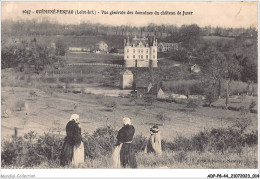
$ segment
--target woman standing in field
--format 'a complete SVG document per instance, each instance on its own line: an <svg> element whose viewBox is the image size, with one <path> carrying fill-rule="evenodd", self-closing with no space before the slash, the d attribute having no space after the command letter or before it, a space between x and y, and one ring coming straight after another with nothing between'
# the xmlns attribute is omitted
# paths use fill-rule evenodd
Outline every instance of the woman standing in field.
<svg viewBox="0 0 260 179"><path fill-rule="evenodd" d="M158 126L156 125L155 125L150 129L150 133L151 135L147 144L145 148L145 153L153 152L157 154L157 155L161 155L162 154L161 141L160 131Z"/></svg>
<svg viewBox="0 0 260 179"><path fill-rule="evenodd" d="M80 124L79 121L79 115L75 114L73 114L70 119L66 126L66 135L62 149L60 159L60 165L63 166L72 164L72 165L76 166L84 162L85 157L84 156L84 145L82 141Z"/></svg>
<svg viewBox="0 0 260 179"><path fill-rule="evenodd" d="M132 124L131 126L131 121L129 118L125 117L124 119L123 117L123 126L119 131L117 137L117 142L116 147L113 154L114 166L115 168L119 168L121 167L125 168L128 167L133 168L137 168L137 166L135 154L132 143L133 138L135 131L135 129Z"/></svg>

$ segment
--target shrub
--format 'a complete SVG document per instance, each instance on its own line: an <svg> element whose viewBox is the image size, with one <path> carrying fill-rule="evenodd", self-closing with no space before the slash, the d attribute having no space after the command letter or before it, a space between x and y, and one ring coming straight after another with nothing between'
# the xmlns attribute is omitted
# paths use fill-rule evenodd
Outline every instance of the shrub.
<svg viewBox="0 0 260 179"><path fill-rule="evenodd" d="M209 105L210 107L212 103L218 100L219 96L218 95L218 91L216 87L217 86L213 86L212 85L208 86L205 90L204 94L205 94L206 101Z"/></svg>
<svg viewBox="0 0 260 179"><path fill-rule="evenodd" d="M135 150L138 151L144 151L146 145L148 140L143 136L141 135L136 135L136 137L135 135L132 143L134 147Z"/></svg>
<svg viewBox="0 0 260 179"><path fill-rule="evenodd" d="M19 77L19 80L25 80L25 76L23 75Z"/></svg>
<svg viewBox="0 0 260 179"><path fill-rule="evenodd" d="M174 156L174 159L179 162L182 163L186 161L187 159L187 153L183 151L179 151L181 152L177 152Z"/></svg>
<svg viewBox="0 0 260 179"><path fill-rule="evenodd" d="M198 108L200 104L198 100L188 100L188 102L186 106L187 108L191 108L193 111L197 108Z"/></svg>
<svg viewBox="0 0 260 179"><path fill-rule="evenodd" d="M25 106L25 102L23 101L19 101L15 104L15 108L19 111L23 111L22 110Z"/></svg>
<svg viewBox="0 0 260 179"><path fill-rule="evenodd" d="M252 100L249 106L249 109L252 110L253 110L253 108L257 105L256 101Z"/></svg>
<svg viewBox="0 0 260 179"><path fill-rule="evenodd" d="M2 143L1 162L3 167L9 166L20 167L34 167L46 163L50 166L58 167L60 154L64 140L64 137L48 133L39 136L33 130L23 136L15 139L7 140L3 140ZM162 140L162 151L176 151L174 159L179 162L183 162L187 160L187 151L196 151L203 152L207 151L224 152L228 150L238 153L242 153L242 149L245 145L252 146L257 145L258 139L258 134L256 130L246 134L237 129L231 128L217 128L219 129L205 130L189 138L178 136L172 141L168 141ZM108 126L99 128L91 135L85 132L82 134L82 138L85 148L85 156L88 157L88 160L101 159L105 157L111 157L116 141L116 136L117 132L112 127ZM134 151L143 151L148 139L141 135L136 135L133 140Z"/></svg>
<svg viewBox="0 0 260 179"><path fill-rule="evenodd" d="M165 121L170 120L170 119L167 114L166 114L162 112L161 111L158 115L157 113L156 119L157 117L157 120L161 121Z"/></svg>
<svg viewBox="0 0 260 179"><path fill-rule="evenodd" d="M106 155L111 154L114 148L114 146L116 143L116 135L117 131L116 131L111 127L110 126L106 127L98 128L91 136L87 133L86 132L83 136L83 138L85 149L85 155L91 158L95 158Z"/></svg>
<svg viewBox="0 0 260 179"><path fill-rule="evenodd" d="M257 145L258 143L258 132L256 131L251 131L251 133L245 134L244 142L248 145L251 146L253 145Z"/></svg>
<svg viewBox="0 0 260 179"><path fill-rule="evenodd" d="M74 81L74 77L68 76L66 77L59 77L59 81L65 83L72 83Z"/></svg>

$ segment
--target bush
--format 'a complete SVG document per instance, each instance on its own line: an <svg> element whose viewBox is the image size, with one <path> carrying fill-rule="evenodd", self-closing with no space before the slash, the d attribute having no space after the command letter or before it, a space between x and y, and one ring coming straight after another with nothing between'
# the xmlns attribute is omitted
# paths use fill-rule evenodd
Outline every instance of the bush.
<svg viewBox="0 0 260 179"><path fill-rule="evenodd" d="M157 114L156 119L157 117L157 120L165 122L164 121L170 120L170 119L167 114L166 114L162 112L158 113L160 114Z"/></svg>
<svg viewBox="0 0 260 179"><path fill-rule="evenodd" d="M146 145L148 141L144 136L140 135L136 135L133 140L132 144L133 144L135 150L138 151L144 151Z"/></svg>
<svg viewBox="0 0 260 179"><path fill-rule="evenodd" d="M200 103L200 101L198 100L188 100L188 102L186 106L187 108L191 108L193 111L197 108L199 107Z"/></svg>
<svg viewBox="0 0 260 179"><path fill-rule="evenodd" d="M59 166L59 162L60 154L64 140L64 137L48 133L38 136L33 130L23 136L16 139L12 138L11 140L3 140L2 143L1 162L3 167L9 166L20 167L34 167L46 163L50 166ZM253 131L250 133L246 133L242 132L238 129L230 128L217 128L219 129L205 130L189 138L178 136L172 141L168 141L162 140L162 151L176 151L175 160L179 162L187 160L186 151L196 151L201 152L210 151L223 153L229 149L234 152L240 153L245 145L253 146L258 144L258 135L257 131ZM117 132L112 127L108 126L106 127L99 128L91 135L85 132L83 133L82 138L85 149L85 156L91 159L100 159L106 157L111 157L116 141ZM138 152L144 150L148 139L141 135L136 135L133 140L134 149Z"/></svg>
<svg viewBox="0 0 260 179"><path fill-rule="evenodd" d="M94 132L92 136L87 133L84 133L83 138L83 140L85 148L85 155L89 157L90 158L97 158L106 155L111 155L113 151L114 147L116 143L116 137L117 131L115 131L112 127L108 126L109 127L105 127L99 128Z"/></svg>
<svg viewBox="0 0 260 179"><path fill-rule="evenodd" d="M212 85L208 86L205 90L205 95L206 101L209 105L210 107L212 103L218 100L219 96L218 95L218 91L216 86L213 86Z"/></svg>
<svg viewBox="0 0 260 179"><path fill-rule="evenodd" d="M69 76L65 77L59 77L59 81L65 83L72 83L74 81L74 77L70 77Z"/></svg>
<svg viewBox="0 0 260 179"><path fill-rule="evenodd" d="M54 161L58 161L59 159L61 149L63 141L63 139L53 135L49 134L45 134L41 136L38 136L35 132L31 131L23 136L24 137L18 137L15 141L14 138L10 141L4 141L2 155L1 154L2 160L2 165L4 166L11 165L29 167L35 166L40 164L43 162Z"/></svg>
<svg viewBox="0 0 260 179"><path fill-rule="evenodd" d="M203 88L200 87L203 85L200 81L196 80L177 80L179 81L174 80L176 81L171 81L163 82L162 84L162 88L165 92L166 91L178 94L187 95L187 93L191 93L189 94L193 95L203 94Z"/></svg>
<svg viewBox="0 0 260 179"><path fill-rule="evenodd" d="M22 111L25 106L25 102L21 101L19 101L15 104L15 108L19 111Z"/></svg>

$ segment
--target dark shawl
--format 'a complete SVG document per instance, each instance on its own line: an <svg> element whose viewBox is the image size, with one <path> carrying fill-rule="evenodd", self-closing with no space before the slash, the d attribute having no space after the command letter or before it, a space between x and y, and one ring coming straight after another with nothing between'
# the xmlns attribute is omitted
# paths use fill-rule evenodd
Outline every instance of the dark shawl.
<svg viewBox="0 0 260 179"><path fill-rule="evenodd" d="M68 165L71 163L73 155L73 152L74 146L78 147L81 143L82 138L81 137L81 129L78 125L74 120L70 121L69 121L66 126L66 134L67 134L64 141L62 148L60 159L60 165L63 166Z"/></svg>
<svg viewBox="0 0 260 179"><path fill-rule="evenodd" d="M122 127L119 131L117 137L118 142L121 143L128 142L133 140L133 137L135 132L135 128L131 125L126 125Z"/></svg>

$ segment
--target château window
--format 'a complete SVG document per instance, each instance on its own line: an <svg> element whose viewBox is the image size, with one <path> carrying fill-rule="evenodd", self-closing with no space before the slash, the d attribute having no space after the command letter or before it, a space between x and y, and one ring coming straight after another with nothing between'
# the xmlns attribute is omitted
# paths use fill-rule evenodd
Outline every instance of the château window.
<svg viewBox="0 0 260 179"><path fill-rule="evenodd" d="M153 49L154 54L155 53L155 49Z"/></svg>
<svg viewBox="0 0 260 179"><path fill-rule="evenodd" d="M140 49L138 49L139 54L140 53Z"/></svg>
<svg viewBox="0 0 260 179"><path fill-rule="evenodd" d="M148 49L146 49L146 53L148 53Z"/></svg>
<svg viewBox="0 0 260 179"><path fill-rule="evenodd" d="M141 49L141 53L143 53L143 49Z"/></svg>
<svg viewBox="0 0 260 179"><path fill-rule="evenodd" d="M135 59L135 55L133 55L134 60Z"/></svg>
<svg viewBox="0 0 260 179"><path fill-rule="evenodd" d="M130 56L127 56L127 60L129 57Z"/></svg>
<svg viewBox="0 0 260 179"><path fill-rule="evenodd" d="M148 59L148 55L146 55L146 59Z"/></svg>
<svg viewBox="0 0 260 179"><path fill-rule="evenodd" d="M133 49L133 53L135 53L135 49Z"/></svg>
<svg viewBox="0 0 260 179"><path fill-rule="evenodd" d="M155 55L153 55L153 59L155 59Z"/></svg>
<svg viewBox="0 0 260 179"><path fill-rule="evenodd" d="M143 55L141 55L141 59L143 59Z"/></svg>

